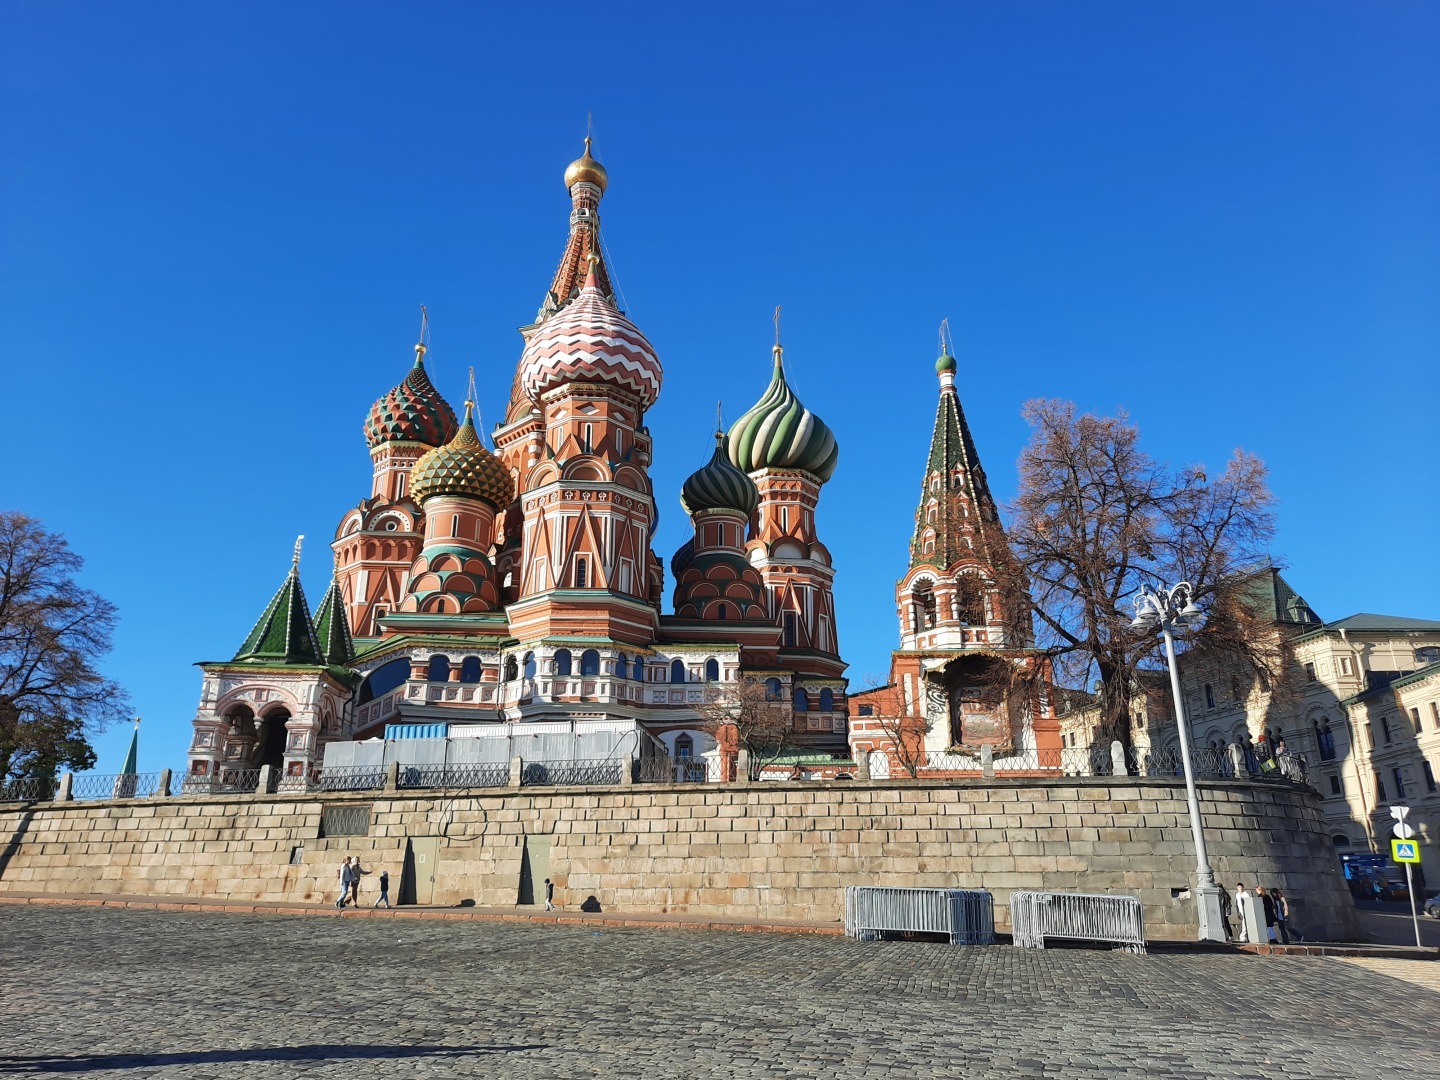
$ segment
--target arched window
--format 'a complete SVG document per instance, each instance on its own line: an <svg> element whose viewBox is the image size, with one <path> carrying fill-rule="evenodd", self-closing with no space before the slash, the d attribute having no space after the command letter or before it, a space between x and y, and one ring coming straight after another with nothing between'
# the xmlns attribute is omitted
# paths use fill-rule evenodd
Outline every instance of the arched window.
<svg viewBox="0 0 1440 1080"><path fill-rule="evenodd" d="M580 675L585 676L597 676L600 672L600 657L598 651L591 649L582 653Z"/></svg>
<svg viewBox="0 0 1440 1080"><path fill-rule="evenodd" d="M708 682L714 682L719 680L720 672L718 661L714 657L706 660L704 667L704 679Z"/></svg>
<svg viewBox="0 0 1440 1080"><path fill-rule="evenodd" d="M797 712L804 712L809 710L809 701L807 692L802 687L796 687L793 692L793 709Z"/></svg>
<svg viewBox="0 0 1440 1080"><path fill-rule="evenodd" d="M462 662L460 677L461 683L479 683L481 679L481 663L478 657L471 656L465 658Z"/></svg>
<svg viewBox="0 0 1440 1080"><path fill-rule="evenodd" d="M429 662L427 678L432 682L439 682L448 681L449 675L449 660L447 656L437 654L432 656Z"/></svg>
<svg viewBox="0 0 1440 1080"><path fill-rule="evenodd" d="M1416 662L1422 665L1426 665L1440 662L1440 647L1430 646L1417 648L1414 653Z"/></svg>
<svg viewBox="0 0 1440 1080"><path fill-rule="evenodd" d="M508 682L515 680L518 676L518 665L515 657L512 655L506 658L504 666L503 679Z"/></svg>
<svg viewBox="0 0 1440 1080"><path fill-rule="evenodd" d="M679 659L672 660L670 679L671 683L684 683L686 680L686 670L684 662Z"/></svg>
<svg viewBox="0 0 1440 1080"><path fill-rule="evenodd" d="M682 735L677 737L674 744L675 756L678 759L688 759L693 757L694 744L691 736L687 735Z"/></svg>
<svg viewBox="0 0 1440 1080"><path fill-rule="evenodd" d="M532 652L527 652L524 657L524 676L528 679L533 679L537 673L537 668L535 654Z"/></svg>
<svg viewBox="0 0 1440 1080"><path fill-rule="evenodd" d="M1206 708L1215 708L1215 699L1212 685L1207 682L1204 686L1204 693Z"/></svg>
<svg viewBox="0 0 1440 1080"><path fill-rule="evenodd" d="M822 688L820 695L820 711L825 712L833 711L834 707L834 696L833 691L829 688Z"/></svg>
<svg viewBox="0 0 1440 1080"><path fill-rule="evenodd" d="M1331 837L1333 845L1337 848L1350 847L1351 843L1346 834L1335 833Z"/></svg>
<svg viewBox="0 0 1440 1080"><path fill-rule="evenodd" d="M767 701L780 701L782 693L782 685L779 679L772 678L765 681L765 696Z"/></svg>
<svg viewBox="0 0 1440 1080"><path fill-rule="evenodd" d="M627 654L621 653L617 656L615 671L616 677L620 679L626 679L629 673L627 669L628 661Z"/></svg>
<svg viewBox="0 0 1440 1080"><path fill-rule="evenodd" d="M719 603L717 610L717 619L723 621L728 620L728 605L725 603Z"/></svg>
<svg viewBox="0 0 1440 1080"><path fill-rule="evenodd" d="M1321 760L1333 760L1337 757L1333 732L1328 720L1323 725L1317 721L1313 726L1318 749Z"/></svg>
<svg viewBox="0 0 1440 1080"><path fill-rule="evenodd" d="M796 614L788 612L784 614L783 627L783 644L787 647L795 647L797 643L797 627Z"/></svg>
<svg viewBox="0 0 1440 1080"><path fill-rule="evenodd" d="M962 575L956 581L956 608L959 619L968 625L983 625L986 621L984 592L980 582L974 575Z"/></svg>
<svg viewBox="0 0 1440 1080"><path fill-rule="evenodd" d="M554 668L554 674L558 676L568 676L572 674L572 657L569 649L560 649L555 652L553 660Z"/></svg>
<svg viewBox="0 0 1440 1080"><path fill-rule="evenodd" d="M575 588L588 588L588 561L584 558L579 558L576 563L574 576Z"/></svg>
<svg viewBox="0 0 1440 1080"><path fill-rule="evenodd" d="M917 632L924 631L934 628L936 624L936 600L929 581L924 581L917 584L912 593L915 628Z"/></svg>

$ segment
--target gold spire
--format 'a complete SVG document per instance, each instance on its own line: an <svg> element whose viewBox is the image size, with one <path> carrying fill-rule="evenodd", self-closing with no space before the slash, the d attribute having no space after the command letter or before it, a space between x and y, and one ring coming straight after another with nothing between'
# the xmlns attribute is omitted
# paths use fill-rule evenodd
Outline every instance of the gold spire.
<svg viewBox="0 0 1440 1080"><path fill-rule="evenodd" d="M567 191L577 183L586 182L596 185L603 195L608 183L608 175L605 169L591 154L591 137L587 135L585 141L585 149L583 155L570 164L566 170L564 178Z"/></svg>
<svg viewBox="0 0 1440 1080"><path fill-rule="evenodd" d="M421 325L419 339L415 347L417 364L422 363L427 347L426 342L429 336L428 317L426 307L423 303L420 307L421 317Z"/></svg>

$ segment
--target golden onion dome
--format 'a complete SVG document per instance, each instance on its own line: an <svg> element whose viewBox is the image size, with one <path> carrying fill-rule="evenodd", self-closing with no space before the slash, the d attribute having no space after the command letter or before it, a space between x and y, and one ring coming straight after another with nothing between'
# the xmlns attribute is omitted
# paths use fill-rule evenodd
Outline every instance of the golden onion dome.
<svg viewBox="0 0 1440 1080"><path fill-rule="evenodd" d="M585 150L582 156L571 163L565 171L564 180L567 191L579 182L588 182L596 185L603 195L608 183L608 175L605 169L591 154L591 139L588 135L585 140Z"/></svg>
<svg viewBox="0 0 1440 1080"><path fill-rule="evenodd" d="M433 497L446 495L481 499L498 509L508 506L514 497L514 486L508 471L496 456L486 450L475 429L472 417L473 403L467 402L464 420L454 438L444 445L429 450L417 460L411 472L410 487L412 497L420 504Z"/></svg>

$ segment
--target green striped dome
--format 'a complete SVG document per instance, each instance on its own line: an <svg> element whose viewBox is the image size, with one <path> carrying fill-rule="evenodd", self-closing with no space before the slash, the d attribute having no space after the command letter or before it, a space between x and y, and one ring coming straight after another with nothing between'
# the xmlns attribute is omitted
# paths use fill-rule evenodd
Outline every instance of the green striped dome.
<svg viewBox="0 0 1440 1080"><path fill-rule="evenodd" d="M683 484L680 499L683 508L691 515L703 510L732 509L748 515L754 511L759 498L757 489L749 477L732 463L727 456L725 436L717 433L715 450L710 461L690 476Z"/></svg>
<svg viewBox="0 0 1440 1080"><path fill-rule="evenodd" d="M803 406L785 379L781 346L774 347L774 371L771 383L760 400L732 426L728 438L729 459L740 469L748 473L767 468L804 470L825 483L835 472L839 450L834 434L822 420Z"/></svg>

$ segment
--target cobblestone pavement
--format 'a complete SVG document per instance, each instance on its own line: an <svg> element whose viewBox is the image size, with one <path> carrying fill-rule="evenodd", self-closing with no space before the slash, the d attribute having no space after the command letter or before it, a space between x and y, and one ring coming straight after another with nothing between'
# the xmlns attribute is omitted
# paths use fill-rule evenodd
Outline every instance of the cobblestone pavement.
<svg viewBox="0 0 1440 1080"><path fill-rule="evenodd" d="M1404 981L1440 994L1440 962L1422 962L1374 957L1346 957L1341 959L1347 964ZM1433 1006L1440 1010L1440 1000Z"/></svg>
<svg viewBox="0 0 1440 1080"><path fill-rule="evenodd" d="M1138 957L1101 951L980 949L797 936L404 920L312 918L19 906L0 908L0 1076L164 1077L170 1080L333 1078L392 1080L470 1076L520 1078L850 1077L1197 1078L1347 1077L1371 1071L1383 1043L1406 1049L1384 1052L1386 1077L1440 1077L1440 996L1361 965L1328 958L1166 954Z"/></svg>

